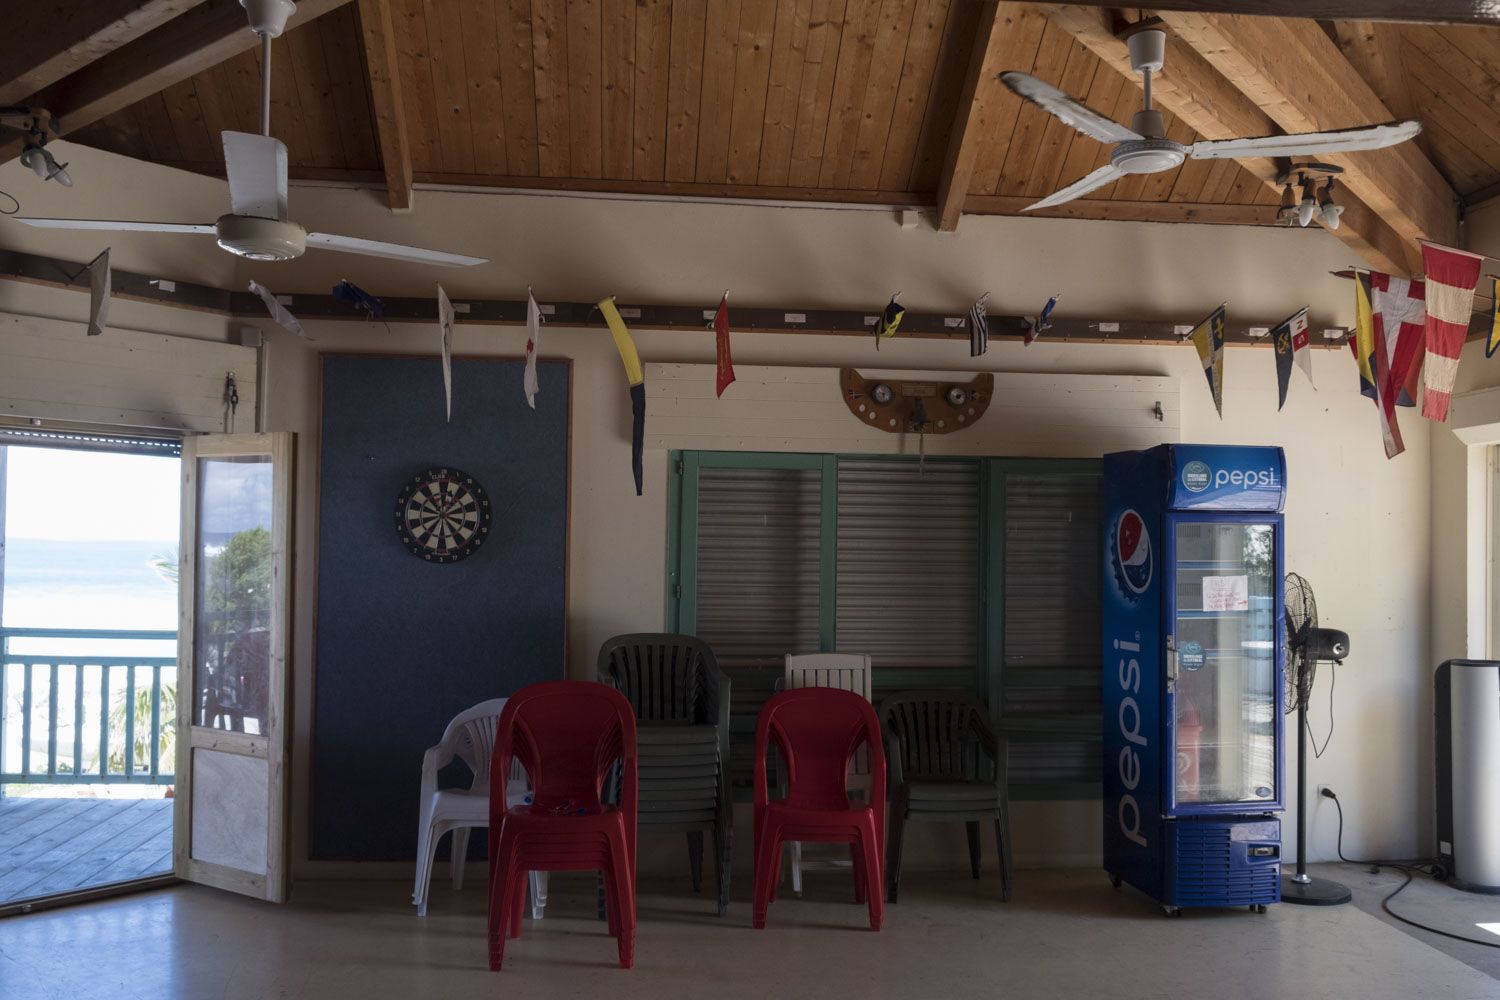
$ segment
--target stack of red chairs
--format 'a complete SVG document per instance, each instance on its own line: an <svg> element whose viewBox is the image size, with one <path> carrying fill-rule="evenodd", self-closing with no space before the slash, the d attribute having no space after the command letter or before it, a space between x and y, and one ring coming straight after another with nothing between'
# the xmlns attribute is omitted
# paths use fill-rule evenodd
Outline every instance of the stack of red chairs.
<svg viewBox="0 0 1500 1000"><path fill-rule="evenodd" d="M620 966L633 966L636 923L635 881L638 778L636 724L631 703L615 689L595 682L560 681L529 685L508 700L497 724L491 769L490 882L488 937L490 970L501 969L506 935L520 937L528 871L600 870L604 877L610 933L617 938ZM514 756L529 775L533 791L531 804L506 807L505 783ZM621 763L618 805L601 801L601 786L617 761Z"/></svg>
<svg viewBox="0 0 1500 1000"><path fill-rule="evenodd" d="M752 919L754 927L763 929L780 880L784 841L850 843L853 856L856 902L867 902L871 929L878 931L882 923L886 766L879 723L871 704L857 693L829 688L802 688L779 693L766 702L758 718L753 764L754 795L755 875ZM851 759L862 744L868 746L871 787L869 803L851 802L846 779ZM779 751L787 782L786 798L769 801L766 772L768 749L773 740Z"/></svg>

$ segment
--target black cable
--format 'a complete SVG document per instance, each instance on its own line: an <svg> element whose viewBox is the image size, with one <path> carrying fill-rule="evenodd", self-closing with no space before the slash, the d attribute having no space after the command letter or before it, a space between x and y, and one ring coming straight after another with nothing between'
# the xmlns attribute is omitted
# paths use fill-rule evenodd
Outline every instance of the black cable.
<svg viewBox="0 0 1500 1000"><path fill-rule="evenodd" d="M1366 865L1376 871L1382 868L1391 868L1402 872L1405 878L1402 884L1385 896L1381 903L1382 910L1390 917L1407 925L1447 938L1485 947L1500 948L1500 942L1481 940L1435 928L1403 916L1391 910L1390 902L1411 884L1417 871L1432 876L1437 864L1429 859L1379 860L1359 860L1346 858L1342 851L1342 837L1344 822L1341 804L1336 794L1327 789L1322 794L1334 801L1338 812L1338 827L1337 854L1341 861L1351 864Z"/></svg>
<svg viewBox="0 0 1500 1000"><path fill-rule="evenodd" d="M1305 722L1310 742L1312 743L1315 759L1320 759L1323 755L1331 741L1334 729L1334 695L1336 683L1336 663L1330 663L1330 692L1328 698L1328 706L1330 722L1328 733L1321 748L1318 747L1316 739L1312 732L1310 722Z"/></svg>
<svg viewBox="0 0 1500 1000"><path fill-rule="evenodd" d="M0 215L11 216L18 214L21 207L19 201L14 196L9 193L4 191L0 191L0 197L7 199L14 205L14 209L8 210L0 209Z"/></svg>

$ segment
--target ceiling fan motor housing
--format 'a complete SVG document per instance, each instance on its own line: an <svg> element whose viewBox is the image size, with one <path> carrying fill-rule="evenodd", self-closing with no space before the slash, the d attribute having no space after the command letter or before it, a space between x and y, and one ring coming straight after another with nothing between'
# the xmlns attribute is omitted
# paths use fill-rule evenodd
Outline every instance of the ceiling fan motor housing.
<svg viewBox="0 0 1500 1000"><path fill-rule="evenodd" d="M1149 174L1176 168L1186 159L1186 151L1181 144L1165 139L1148 138L1119 143L1111 154L1111 163L1116 169L1128 174Z"/></svg>
<svg viewBox="0 0 1500 1000"><path fill-rule="evenodd" d="M306 231L296 222L228 214L217 219L215 228L218 245L227 251L248 259L262 261L280 261L294 259L302 255L306 245Z"/></svg>
<svg viewBox="0 0 1500 1000"><path fill-rule="evenodd" d="M296 8L294 0L240 0L241 6L245 9L252 32L274 38L279 37L284 31L289 18Z"/></svg>

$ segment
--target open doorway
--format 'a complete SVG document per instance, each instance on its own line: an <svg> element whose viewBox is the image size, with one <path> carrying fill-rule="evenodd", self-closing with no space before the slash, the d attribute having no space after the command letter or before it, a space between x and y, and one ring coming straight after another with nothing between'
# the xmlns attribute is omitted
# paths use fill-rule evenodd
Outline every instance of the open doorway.
<svg viewBox="0 0 1500 1000"><path fill-rule="evenodd" d="M14 431L0 435L0 765L0 912L171 874L177 683L178 553L182 469L178 442Z"/></svg>

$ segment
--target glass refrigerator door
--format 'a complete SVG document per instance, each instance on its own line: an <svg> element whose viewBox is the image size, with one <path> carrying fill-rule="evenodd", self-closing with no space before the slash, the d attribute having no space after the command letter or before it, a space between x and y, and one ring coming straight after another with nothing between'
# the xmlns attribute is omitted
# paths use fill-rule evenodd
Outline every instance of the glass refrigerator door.
<svg viewBox="0 0 1500 1000"><path fill-rule="evenodd" d="M1174 773L1170 802L1175 813L1253 811L1280 807L1278 749L1279 728L1277 646L1278 521L1269 517L1265 521L1183 518L1171 521L1173 604L1169 611L1176 658L1174 683L1169 683L1169 708L1174 725Z"/></svg>

